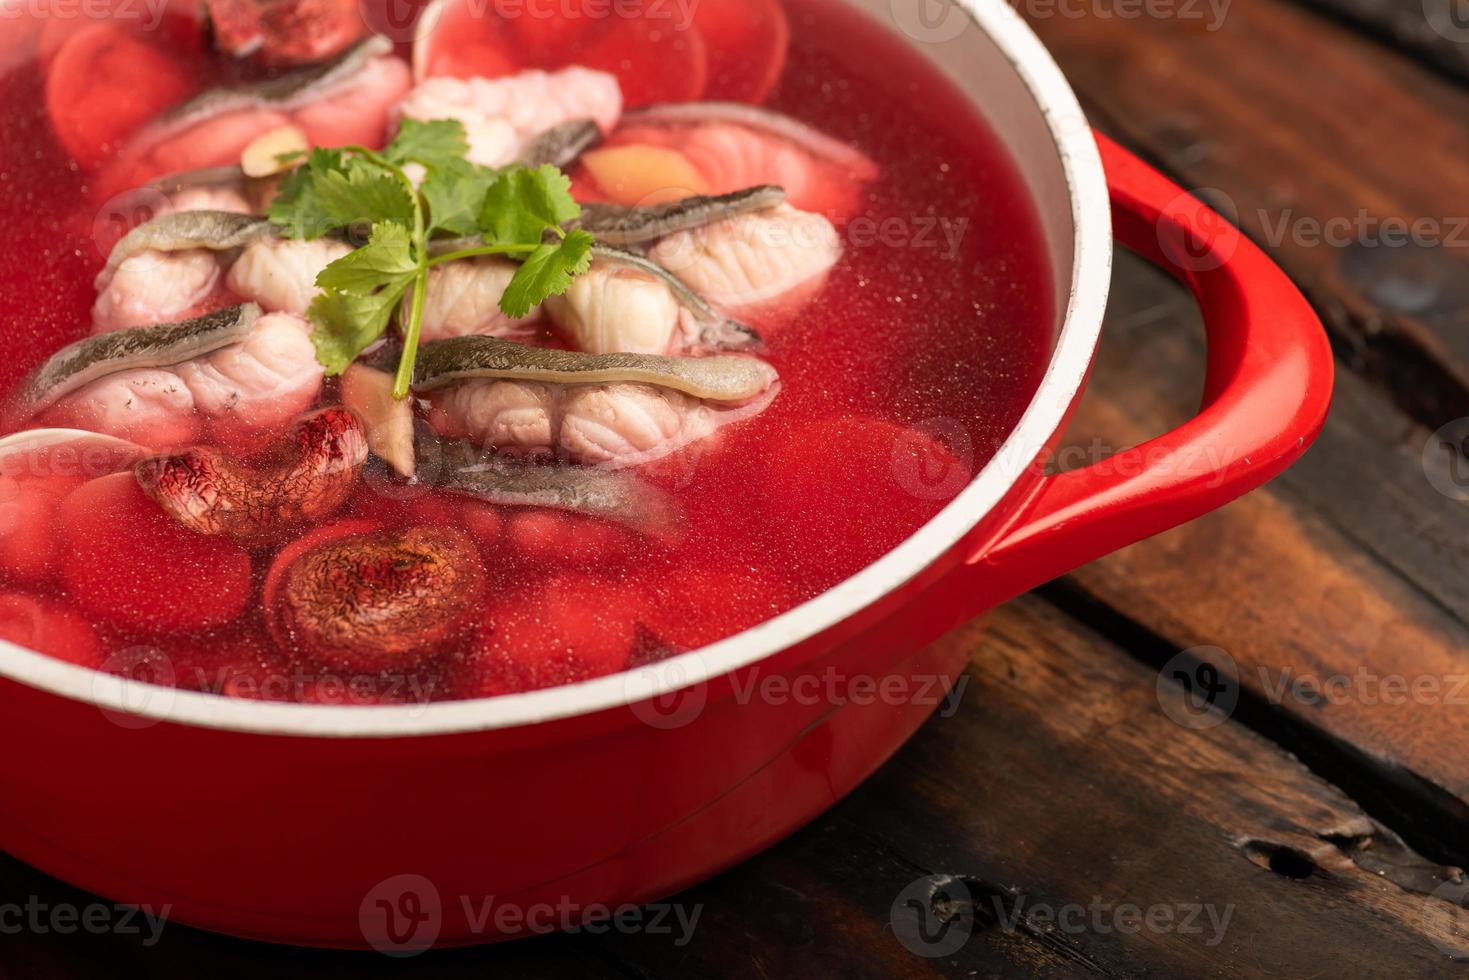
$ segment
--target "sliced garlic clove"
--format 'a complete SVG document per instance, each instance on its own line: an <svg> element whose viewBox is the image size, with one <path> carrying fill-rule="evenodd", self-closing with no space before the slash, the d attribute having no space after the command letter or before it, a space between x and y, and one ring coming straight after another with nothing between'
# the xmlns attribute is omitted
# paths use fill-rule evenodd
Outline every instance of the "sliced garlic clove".
<svg viewBox="0 0 1469 980"><path fill-rule="evenodd" d="M299 127L288 125L265 133L258 137L247 146L242 155L241 166L245 176L255 179L270 177L284 172L295 166L298 162L293 155L308 153L311 147L306 135Z"/></svg>

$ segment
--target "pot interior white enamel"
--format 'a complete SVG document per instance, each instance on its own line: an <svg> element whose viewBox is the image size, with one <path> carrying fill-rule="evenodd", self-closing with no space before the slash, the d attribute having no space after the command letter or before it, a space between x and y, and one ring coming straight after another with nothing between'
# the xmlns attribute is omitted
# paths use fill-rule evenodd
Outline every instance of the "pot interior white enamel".
<svg viewBox="0 0 1469 980"><path fill-rule="evenodd" d="M1054 348L1045 377L1022 419L997 455L937 517L877 562L822 595L773 620L710 647L631 672L566 687L486 700L392 707L343 707L264 703L140 685L0 642L0 675L58 695L169 722L239 731L329 737L421 736L526 725L603 710L696 684L755 662L830 628L919 574L947 552L997 504L1062 423L1084 379L1098 339L1110 275L1112 244L1107 188L1098 152L1075 96L1045 49L1004 0L849 0L917 48L973 101L1009 150L1027 182L1046 234L1055 283L1058 318Z"/></svg>

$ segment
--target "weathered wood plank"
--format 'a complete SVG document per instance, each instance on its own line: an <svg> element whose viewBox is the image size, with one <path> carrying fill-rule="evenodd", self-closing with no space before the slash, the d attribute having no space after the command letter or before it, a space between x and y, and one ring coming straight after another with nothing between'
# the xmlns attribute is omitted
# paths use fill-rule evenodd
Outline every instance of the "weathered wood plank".
<svg viewBox="0 0 1469 980"><path fill-rule="evenodd" d="M1154 660L1197 646L1219 646L1236 663L1247 695L1264 707L1260 721L1323 735L1317 749L1366 783L1372 806L1416 840L1435 839L1442 855L1464 862L1469 852L1469 599L1462 576L1469 559L1469 507L1435 490L1421 463L1429 434L1360 380L1345 373L1327 429L1303 462L1267 489L1222 511L1082 569L1071 580L1085 595L1141 625L1165 644ZM1067 442L1097 452L1132 444L1176 424L1196 405L1204 355L1198 312L1181 288L1128 256L1118 266L1127 287L1116 292L1094 379Z"/></svg>
<svg viewBox="0 0 1469 980"><path fill-rule="evenodd" d="M1420 884L1438 880L1350 801L1273 745L1231 723L1203 731L1178 726L1161 709L1182 710L1182 692L1168 684L1158 693L1153 673L1083 626L1034 598L1000 611L975 656L960 713L930 723L890 765L816 827L682 900L709 898L702 932L678 966L693 975L723 975L741 957L752 957L758 976L845 975L854 941L871 967L854 975L1059 976L1316 976L1325 950L1360 976L1431 976L1448 964L1441 947L1462 913L1394 883L1348 855L1362 840L1418 869ZM960 878L976 908L970 940L949 956L927 961L904 950L888 926L894 898L927 874ZM1223 929L1112 931L1120 905L1151 909L1212 909ZM617 951L648 976L664 975L670 963L619 938ZM1046 921L1049 910L1099 907L1084 923ZM775 938L749 922L785 924ZM836 971L808 954L836 957Z"/></svg>
<svg viewBox="0 0 1469 980"><path fill-rule="evenodd" d="M1469 78L1469 15L1458 0L1302 0L1357 25L1373 37L1395 45L1423 60L1462 78Z"/></svg>
<svg viewBox="0 0 1469 980"><path fill-rule="evenodd" d="M1198 188L1269 249L1323 312L1339 352L1429 427L1469 413L1469 275L1465 275L1469 246L1469 171L1461 163L1469 153L1469 90L1327 16L1282 0L1231 4L1217 31L1201 18L1130 16L1033 16L1033 26L1052 49L1097 123L1193 188Z"/></svg>

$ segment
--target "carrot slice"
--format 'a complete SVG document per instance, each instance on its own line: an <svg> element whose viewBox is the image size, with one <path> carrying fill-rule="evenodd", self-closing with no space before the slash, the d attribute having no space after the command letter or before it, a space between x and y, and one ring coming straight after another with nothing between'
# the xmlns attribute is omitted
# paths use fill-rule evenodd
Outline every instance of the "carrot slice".
<svg viewBox="0 0 1469 980"><path fill-rule="evenodd" d="M708 84L703 99L761 103L775 87L785 66L790 42L789 19L780 0L699 0L694 9L694 22L708 43L709 71Z"/></svg>
<svg viewBox="0 0 1469 980"><path fill-rule="evenodd" d="M160 49L136 38L128 29L104 21L84 28L63 44L52 63L46 82L47 107L54 131L64 148L84 167L95 167L106 159L113 145L151 118L194 93L195 85L185 67Z"/></svg>

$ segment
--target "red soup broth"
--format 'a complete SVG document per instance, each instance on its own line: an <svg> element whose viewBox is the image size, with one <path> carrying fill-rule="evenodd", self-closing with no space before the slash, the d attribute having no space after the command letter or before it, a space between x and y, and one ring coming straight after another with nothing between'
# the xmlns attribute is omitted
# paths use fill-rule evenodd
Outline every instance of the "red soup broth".
<svg viewBox="0 0 1469 980"><path fill-rule="evenodd" d="M370 477L331 523L355 526L453 525L467 532L479 547L489 580L481 627L471 637L426 660L370 676L343 675L273 641L261 606L273 554L253 554L173 525L126 474L90 483L63 475L39 485L0 479L0 637L76 662L221 695L344 704L479 697L577 682L720 640L793 608L875 561L933 517L993 455L1020 418L1040 381L1053 337L1053 292L1040 223L1012 159L964 98L898 36L833 0L792 0L790 55L767 104L862 150L882 168L855 217L840 228L847 252L824 290L795 322L770 333L766 357L780 372L783 388L770 410L648 468L643 475L672 493L687 517L680 544L655 546L618 527L547 511L514 510ZM7 390L61 346L86 336L104 242L116 237L94 219L86 171L57 143L47 119L41 69L33 59L10 68L0 83L0 210L8 226L0 244L0 382ZM739 91L741 63L724 58L719 85ZM201 59L196 85L217 80Z"/></svg>

